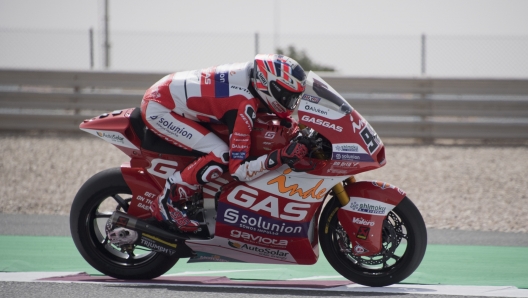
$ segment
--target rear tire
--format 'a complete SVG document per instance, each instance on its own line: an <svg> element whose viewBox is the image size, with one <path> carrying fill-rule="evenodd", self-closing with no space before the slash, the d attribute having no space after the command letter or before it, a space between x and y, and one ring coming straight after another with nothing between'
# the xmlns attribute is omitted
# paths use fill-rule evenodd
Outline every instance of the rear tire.
<svg viewBox="0 0 528 298"><path fill-rule="evenodd" d="M73 240L80 253L87 262L97 270L109 276L120 279L150 279L155 278L165 273L176 264L178 258L170 257L160 253L154 252L142 247L134 247L133 250L124 251L109 242L105 232L105 226L113 211L127 212L132 193L122 176L120 168L111 168L95 175L85 182L74 199L70 214L70 227Z"/></svg>
<svg viewBox="0 0 528 298"><path fill-rule="evenodd" d="M375 287L386 286L400 282L412 274L420 264L425 254L427 243L427 233L425 224L420 213L414 204L406 197L387 215L383 228L383 247L381 252L374 256L360 257L353 255L351 242L338 220L335 210L342 207L335 196L330 201L323 210L319 224L319 237L322 250L326 258L333 268L346 278L358 284Z"/></svg>

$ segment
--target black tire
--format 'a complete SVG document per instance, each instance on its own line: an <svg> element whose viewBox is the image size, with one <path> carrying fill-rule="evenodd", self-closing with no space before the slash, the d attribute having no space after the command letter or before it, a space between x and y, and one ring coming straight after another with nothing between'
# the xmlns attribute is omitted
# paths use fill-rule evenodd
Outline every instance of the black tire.
<svg viewBox="0 0 528 298"><path fill-rule="evenodd" d="M127 253L108 242L105 231L105 225L112 212L116 210L127 212L132 192L124 180L120 168L112 168L98 173L85 182L78 192L72 204L70 215L70 227L73 240L80 253L87 262L97 270L108 276L120 279L151 279L162 275L175 265L178 259L154 252L142 247L134 247L133 253Z"/></svg>
<svg viewBox="0 0 528 298"><path fill-rule="evenodd" d="M362 285L376 287L386 286L400 282L413 273L420 264L425 254L427 243L427 233L425 224L420 213L414 204L406 197L388 214L384 222L383 231L383 248L379 254L369 257L359 257L352 254L352 246L337 217L336 208L342 207L335 196L328 203L322 212L319 224L319 236L321 248L327 260L335 270L349 280Z"/></svg>

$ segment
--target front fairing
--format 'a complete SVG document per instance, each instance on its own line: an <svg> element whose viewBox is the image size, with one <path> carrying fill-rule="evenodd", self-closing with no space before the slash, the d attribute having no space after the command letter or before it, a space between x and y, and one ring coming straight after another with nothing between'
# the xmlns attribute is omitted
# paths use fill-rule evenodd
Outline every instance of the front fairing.
<svg viewBox="0 0 528 298"><path fill-rule="evenodd" d="M385 164L384 147L382 142L375 131L365 119L335 90L319 76L310 71L307 78L306 90L299 105L298 111L299 123L315 130L332 144L331 153L328 157L332 162L326 163L323 168L319 168L318 171L327 175L342 175L353 174L380 167Z"/></svg>

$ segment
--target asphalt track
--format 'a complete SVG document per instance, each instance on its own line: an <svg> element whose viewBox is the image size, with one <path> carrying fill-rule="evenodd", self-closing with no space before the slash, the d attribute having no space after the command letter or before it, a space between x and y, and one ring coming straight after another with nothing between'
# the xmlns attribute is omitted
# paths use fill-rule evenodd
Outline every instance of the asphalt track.
<svg viewBox="0 0 528 298"><path fill-rule="evenodd" d="M528 297L528 235L519 233L479 232L439 230L428 230L428 250L422 263L415 273L398 285L384 288L370 288L350 284L332 269L323 257L313 266L286 266L230 263L203 263L187 264L183 259L164 276L153 281L133 283L111 279L102 275L90 267L77 252L70 237L68 216L22 215L0 214L0 297L68 297L77 296L94 297L98 296L137 297L153 296L160 297L278 297L340 297L347 296L402 297L411 295L415 297L433 297L473 296Z"/></svg>

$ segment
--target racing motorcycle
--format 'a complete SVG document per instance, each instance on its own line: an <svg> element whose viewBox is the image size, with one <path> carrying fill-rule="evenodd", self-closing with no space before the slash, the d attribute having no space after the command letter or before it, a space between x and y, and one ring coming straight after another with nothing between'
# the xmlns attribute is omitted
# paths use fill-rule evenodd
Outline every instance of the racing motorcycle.
<svg viewBox="0 0 528 298"><path fill-rule="evenodd" d="M388 183L376 181L356 181L354 175L379 168L386 164L384 145L374 129L351 105L320 77L311 71L307 78L306 90L298 107L298 121L286 122L270 114L257 114L251 136L251 156L260 156L293 142L301 142L308 147L310 154L294 163L286 164L249 182L236 181L226 174L207 184L186 203L184 210L188 217L200 223L200 230L194 233L184 233L156 221L150 214L149 205L161 191L168 176L184 168L203 153L185 150L170 144L147 129L137 107L114 111L84 121L79 128L114 145L130 157L130 162L98 173L85 182L72 202L70 218L71 233L76 247L87 262L100 272L118 279L152 279L164 274L182 258L189 258L188 262L237 262L312 265L319 259L319 246L332 267L349 281L368 286L385 286L400 282L412 274L422 261L427 246L427 232L422 216L403 190ZM219 124L207 124L208 128L227 142L229 135L227 127Z"/></svg>

